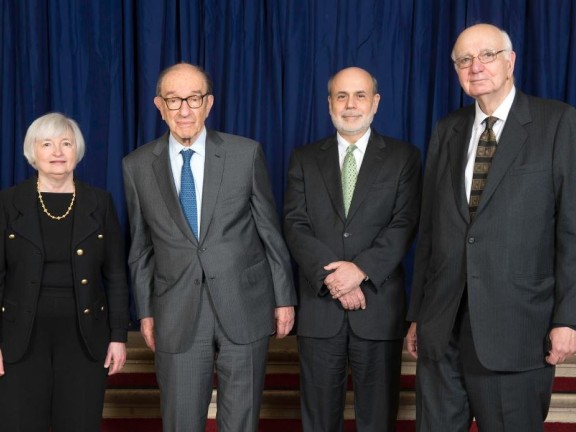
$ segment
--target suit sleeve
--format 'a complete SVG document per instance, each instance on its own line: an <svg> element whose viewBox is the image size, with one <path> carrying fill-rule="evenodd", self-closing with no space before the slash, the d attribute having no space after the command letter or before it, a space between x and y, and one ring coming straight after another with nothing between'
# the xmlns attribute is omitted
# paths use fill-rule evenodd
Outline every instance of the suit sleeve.
<svg viewBox="0 0 576 432"><path fill-rule="evenodd" d="M136 184L131 171L129 162L123 159L123 172L125 192L130 227L131 241L131 245L129 253L128 263L130 271L132 290L134 297L138 319L154 316L151 302L153 291L153 278L155 265L154 252L149 228L143 216Z"/></svg>
<svg viewBox="0 0 576 432"><path fill-rule="evenodd" d="M264 246L267 259L271 270L274 287L274 294L277 307L284 306L296 305L297 301L292 275L289 253L282 237L280 225L275 205L265 159L260 145L258 145L254 155L252 185L252 193L250 202L252 214L261 240Z"/></svg>
<svg viewBox="0 0 576 432"><path fill-rule="evenodd" d="M129 300L125 266L125 252L123 238L121 231L120 226L111 196L107 193L107 198L105 218L105 225L106 251L105 260L102 271L106 291L109 314L109 319L111 330L111 341L116 342L126 342L127 338L127 331L129 320Z"/></svg>
<svg viewBox="0 0 576 432"><path fill-rule="evenodd" d="M552 322L570 326L576 326L576 272L575 268L576 258L576 110L572 107L567 107L559 121L554 146L554 183L556 198L556 246L555 275L556 284L555 289L555 306Z"/></svg>
<svg viewBox="0 0 576 432"><path fill-rule="evenodd" d="M423 188L419 229L415 257L413 280L409 309L407 315L407 321L417 322L420 308L424 293L423 293L428 271L429 260L432 250L432 218L434 202L432 198L434 194L437 161L439 149L439 140L438 129L437 126L432 135L429 145L423 181Z"/></svg>
<svg viewBox="0 0 576 432"><path fill-rule="evenodd" d="M301 153L296 149L292 155L288 171L288 180L284 204L284 232L288 246L300 270L311 284L317 294L327 294L328 291L324 288L324 279L330 272L322 268L331 262L338 261L339 257L326 245L315 236L307 211L307 202L306 185L304 177L304 170L300 159Z"/></svg>
<svg viewBox="0 0 576 432"><path fill-rule="evenodd" d="M6 259L5 248L7 223L6 218L6 214L4 206L4 200L5 194L0 194L0 232L2 236L0 243L0 307L2 307L4 299L5 284L6 274ZM0 315L0 350L2 347L3 337L3 333L2 324L3 320Z"/></svg>
<svg viewBox="0 0 576 432"><path fill-rule="evenodd" d="M419 153L414 147L404 159L404 164L400 172L393 212L390 222L382 228L370 246L362 251L353 259L354 263L368 275L373 286L380 287L388 277L395 271L402 261L414 238L418 221L420 209L421 185L421 166Z"/></svg>

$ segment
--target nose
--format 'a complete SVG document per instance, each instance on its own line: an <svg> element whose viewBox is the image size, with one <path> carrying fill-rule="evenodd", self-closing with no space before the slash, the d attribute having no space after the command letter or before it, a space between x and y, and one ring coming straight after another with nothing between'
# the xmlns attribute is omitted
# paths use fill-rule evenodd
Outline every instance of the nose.
<svg viewBox="0 0 576 432"><path fill-rule="evenodd" d="M189 106L187 101L185 100L183 100L179 110L178 110L180 115L185 117L189 115L192 110Z"/></svg>
<svg viewBox="0 0 576 432"><path fill-rule="evenodd" d="M470 69L474 72L478 72L483 70L484 68L484 64L477 58L479 57L474 57L472 60L472 64L470 67Z"/></svg>
<svg viewBox="0 0 576 432"><path fill-rule="evenodd" d="M355 103L356 99L354 96L349 96L346 101L346 108L353 108L355 107Z"/></svg>

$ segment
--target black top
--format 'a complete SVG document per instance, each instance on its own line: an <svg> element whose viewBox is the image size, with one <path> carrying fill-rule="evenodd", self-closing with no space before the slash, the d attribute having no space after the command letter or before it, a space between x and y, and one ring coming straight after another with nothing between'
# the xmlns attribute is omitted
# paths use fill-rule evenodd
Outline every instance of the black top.
<svg viewBox="0 0 576 432"><path fill-rule="evenodd" d="M49 294L62 289L72 290L73 284L73 276L71 258L70 254L74 211L74 206L69 215L62 219L56 220L49 217L43 210L39 201L38 207L40 218L44 248L45 259L42 280L42 287L46 289L44 294ZM49 213L55 216L61 216L66 212L72 199L73 193L48 193L42 192L42 198Z"/></svg>

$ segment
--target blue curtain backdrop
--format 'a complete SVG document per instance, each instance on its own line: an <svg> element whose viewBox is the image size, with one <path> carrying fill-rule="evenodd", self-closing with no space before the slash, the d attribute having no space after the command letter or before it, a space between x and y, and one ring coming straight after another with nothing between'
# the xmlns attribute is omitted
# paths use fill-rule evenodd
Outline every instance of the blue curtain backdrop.
<svg viewBox="0 0 576 432"><path fill-rule="evenodd" d="M266 153L279 209L282 201L288 160L292 149L334 132L327 111L327 79L338 69L353 65L365 68L377 77L382 98L373 126L382 133L410 141L425 152L429 135L436 121L458 107L471 102L461 91L449 56L458 32L477 22L491 22L509 31L517 56L515 78L519 89L534 95L559 99L576 106L576 0L121 0L0 0L0 48L2 89L0 111L0 187L5 188L33 174L22 155L22 141L29 123L48 111L60 111L76 119L85 135L88 153L75 172L79 178L112 192L122 220L126 224L120 161L125 154L161 134L166 129L153 104L156 79L161 69L180 60L202 65L214 80L215 103L207 126L260 140Z"/></svg>

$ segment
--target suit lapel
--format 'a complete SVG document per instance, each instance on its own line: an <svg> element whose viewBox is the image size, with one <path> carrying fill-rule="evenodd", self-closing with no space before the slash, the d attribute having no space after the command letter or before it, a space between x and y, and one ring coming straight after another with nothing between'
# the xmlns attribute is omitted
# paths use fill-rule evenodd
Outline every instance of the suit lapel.
<svg viewBox="0 0 576 432"><path fill-rule="evenodd" d="M357 180L349 210L347 220L350 221L365 199L370 187L375 180L382 166L382 162L388 152L388 148L383 138L377 134L374 130L372 130L360 170L358 174Z"/></svg>
<svg viewBox="0 0 576 432"><path fill-rule="evenodd" d="M93 212L97 209L97 200L91 191L81 182L76 182L76 200L74 212L74 218L72 236L72 247L74 247L91 234L95 232L99 228L99 224L93 216Z"/></svg>
<svg viewBox="0 0 576 432"><path fill-rule="evenodd" d="M153 153L157 156L152 165L153 171L157 182L161 197L174 221L186 238L195 243L198 243L187 222L182 210L177 194L170 165L168 139L168 133L161 138L159 139Z"/></svg>
<svg viewBox="0 0 576 432"><path fill-rule="evenodd" d="M40 221L38 211L38 201L36 187L37 176L34 176L17 186L17 190L14 195L14 206L20 213L20 217L16 218L12 224L12 227L16 233L27 239L43 252L42 236L40 226Z"/></svg>
<svg viewBox="0 0 576 432"><path fill-rule="evenodd" d="M208 130L206 139L205 168L202 198L200 236L202 241L206 236L210 227L222 182L226 154L221 145L222 139L212 131Z"/></svg>
<svg viewBox="0 0 576 432"><path fill-rule="evenodd" d="M487 204L521 149L529 136L523 126L531 121L531 117L527 99L522 93L518 92L507 119L499 141L497 150L492 161L485 188L483 192L477 212L477 216Z"/></svg>
<svg viewBox="0 0 576 432"><path fill-rule="evenodd" d="M341 182L341 174L340 170L337 140L335 136L330 138L329 138L320 146L320 150L317 156L317 162L319 167L319 171L321 174L327 191L333 203L333 205L339 217L340 217L344 223L346 219L344 212L342 191Z"/></svg>
<svg viewBox="0 0 576 432"><path fill-rule="evenodd" d="M467 152L469 147L474 119L474 106L472 106L469 113L465 116L466 120L462 122L457 121L454 125L452 130L452 134L448 139L447 145L452 179L452 186L455 197L456 206L464 219L468 222L470 221L468 203L465 186L465 172L467 160Z"/></svg>

